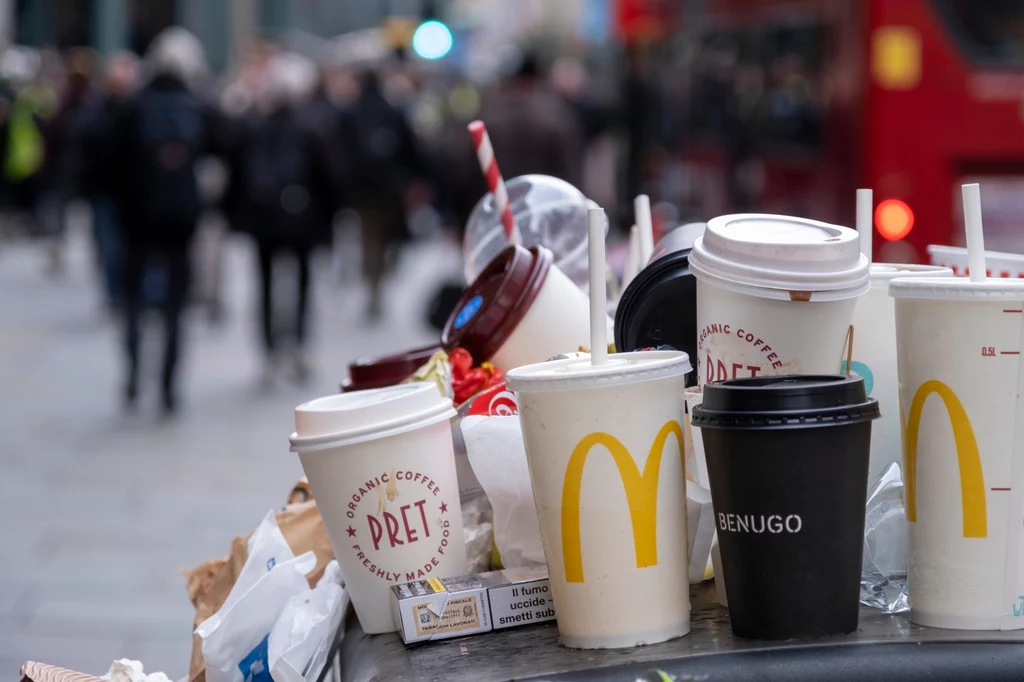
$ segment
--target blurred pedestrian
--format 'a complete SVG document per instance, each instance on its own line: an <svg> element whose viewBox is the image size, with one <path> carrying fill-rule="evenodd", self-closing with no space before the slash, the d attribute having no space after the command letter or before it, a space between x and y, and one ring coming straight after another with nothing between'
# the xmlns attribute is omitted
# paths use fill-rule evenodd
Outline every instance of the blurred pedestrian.
<svg viewBox="0 0 1024 682"><path fill-rule="evenodd" d="M44 121L41 127L44 140L45 155L41 178L41 186L35 209L38 224L47 240L50 274L59 274L63 269L63 249L66 230L67 205L79 192L78 183L82 161L79 135L92 81L93 61L92 53L81 47L70 52L62 69L54 68L55 72L61 73L58 109L53 116Z"/></svg>
<svg viewBox="0 0 1024 682"><path fill-rule="evenodd" d="M14 84L14 92L5 129L3 173L13 203L21 213L32 218L33 224L37 217L36 209L41 188L46 149L41 127L56 112L59 102L56 92L46 84L37 70L25 74L27 81ZM37 234L43 231L38 225L32 224Z"/></svg>
<svg viewBox="0 0 1024 682"><path fill-rule="evenodd" d="M162 409L169 415L177 408L176 370L178 365L182 313L188 296L190 280L189 251L202 207L196 172L197 163L203 156L216 150L217 121L213 111L191 89L206 70L205 54L197 37L175 26L159 34L148 51L144 62L150 80L125 108L116 124L117 138L114 161L119 210L122 217L124 253L123 276L127 373L124 394L127 407L134 406L139 390L140 340L145 275L148 268L159 267L165 271L166 286L160 306L166 334L161 380Z"/></svg>
<svg viewBox="0 0 1024 682"><path fill-rule="evenodd" d="M361 91L358 99L342 111L341 130L346 168L344 175L346 188L352 198L352 206L359 215L361 227L363 274L369 286L369 302L366 315L371 322L382 316L382 284L389 247L405 230L407 204L415 194L422 194L427 173L415 136L404 114L384 97L378 73L366 70L360 79Z"/></svg>
<svg viewBox="0 0 1024 682"><path fill-rule="evenodd" d="M527 54L511 78L485 99L479 117L486 123L489 135L503 174L507 178L533 173L553 175L579 187L582 158L582 130L578 118L561 96L548 86L537 58Z"/></svg>
<svg viewBox="0 0 1024 682"><path fill-rule="evenodd" d="M242 136L231 170L235 186L239 188L236 221L241 228L251 234L257 246L260 283L260 329L266 360L265 379L269 382L275 378L286 352L292 357L296 379L307 379L310 369L304 346L307 338L311 268L311 254L314 248L330 239L334 202L335 186L329 163L329 150L310 121L307 108L318 83L317 67L311 60L293 53L281 53L270 58L260 105L261 113L250 120ZM280 256L291 256L295 260L297 272L294 306L278 316L274 304L275 266L280 267ZM278 326L281 317L289 318L286 324Z"/></svg>
<svg viewBox="0 0 1024 682"><path fill-rule="evenodd" d="M121 120L138 83L138 61L134 54L126 51L113 54L107 62L104 82L98 92L90 101L85 111L81 128L81 170L80 189L91 205L93 216L93 234L106 305L112 310L120 310L123 302L121 279L123 247L121 237L120 219L116 198L117 191L114 153L118 132L114 125Z"/></svg>

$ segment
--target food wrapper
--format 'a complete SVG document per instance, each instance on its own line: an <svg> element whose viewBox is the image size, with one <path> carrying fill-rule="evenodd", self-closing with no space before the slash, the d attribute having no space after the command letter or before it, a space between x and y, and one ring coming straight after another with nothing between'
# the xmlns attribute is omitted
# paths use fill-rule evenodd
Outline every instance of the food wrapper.
<svg viewBox="0 0 1024 682"><path fill-rule="evenodd" d="M32 661L28 661L21 668L22 682L105 682L103 678L74 671L59 667Z"/></svg>
<svg viewBox="0 0 1024 682"><path fill-rule="evenodd" d="M185 574L190 599L196 610L193 629L213 615L223 606L248 557L248 541L250 535L234 538L229 555L208 562ZM322 576L327 564L335 558L314 499L305 502L287 505L275 518L280 530L293 552L297 555L310 551L315 552L316 562L314 570L307 576L310 587L314 587ZM189 676L191 682L205 681L205 668L201 647L201 639L194 634ZM288 498L293 499L297 494L294 490ZM301 482L296 488L302 488Z"/></svg>
<svg viewBox="0 0 1024 682"><path fill-rule="evenodd" d="M402 383L423 382L431 382L435 384L443 396L450 398L454 397L452 373L448 354L443 351L438 351L421 367Z"/></svg>
<svg viewBox="0 0 1024 682"><path fill-rule="evenodd" d="M908 543L906 518L903 500L903 480L900 464L894 462L879 475L869 487L866 506L865 532L861 584L861 603L891 614L909 610L906 560Z"/></svg>
<svg viewBox="0 0 1024 682"><path fill-rule="evenodd" d="M484 362L478 367L473 366L473 358L469 352L461 348L454 348L449 357L449 362L451 369L454 403L460 406L481 391L504 383L504 372L489 362Z"/></svg>
<svg viewBox="0 0 1024 682"><path fill-rule="evenodd" d="M30 661L25 663L21 668L22 682L170 682L169 678L162 672L146 674L141 663L137 661L126 659L120 659L113 662L108 673L101 677L86 674L46 664Z"/></svg>
<svg viewBox="0 0 1024 682"><path fill-rule="evenodd" d="M494 555L493 564L508 568L515 568L545 561L536 509L518 414L506 416L471 415L462 420L461 427L470 463L493 508Z"/></svg>

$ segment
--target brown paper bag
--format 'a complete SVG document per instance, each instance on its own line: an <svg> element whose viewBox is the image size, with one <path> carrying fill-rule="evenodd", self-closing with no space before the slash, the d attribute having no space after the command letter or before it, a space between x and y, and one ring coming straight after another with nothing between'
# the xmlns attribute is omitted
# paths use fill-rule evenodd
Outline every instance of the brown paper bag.
<svg viewBox="0 0 1024 682"><path fill-rule="evenodd" d="M290 500L305 499L309 501L288 504L276 517L277 524L295 556L311 550L316 554L317 562L314 570L307 578L312 588L322 576L326 566L334 557L320 514L305 481L300 481L290 495ZM235 583L248 556L247 544L251 531L248 536L235 538L227 556L208 562L185 574L190 599L196 610L193 629L220 609ZM205 682L205 667L201 650L201 639L194 634L189 674L191 682Z"/></svg>
<svg viewBox="0 0 1024 682"><path fill-rule="evenodd" d="M46 664L30 661L24 664L21 669L22 682L104 682L101 678L94 676Z"/></svg>

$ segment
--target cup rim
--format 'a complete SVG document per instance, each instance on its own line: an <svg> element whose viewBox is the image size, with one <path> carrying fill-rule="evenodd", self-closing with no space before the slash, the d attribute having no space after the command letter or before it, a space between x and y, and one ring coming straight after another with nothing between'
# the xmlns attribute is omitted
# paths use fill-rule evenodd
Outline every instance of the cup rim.
<svg viewBox="0 0 1024 682"><path fill-rule="evenodd" d="M589 364L589 354L566 359L555 360L523 366L509 371L506 376L508 386L515 392L538 392L567 391L624 385L667 378L683 377L693 369L688 356L684 351L663 351L638 351L609 354L607 364L595 368ZM574 371L573 366L580 367Z"/></svg>
<svg viewBox="0 0 1024 682"><path fill-rule="evenodd" d="M691 271L698 281L733 293L767 299L785 301L793 301L792 292L810 293L810 299L806 302L828 302L846 300L859 297L869 291L871 286L871 281L869 277L865 277L863 282L853 287L843 289L811 290L796 288L788 289L768 287L734 281L720 276L702 268L699 262L695 263L691 256L689 263Z"/></svg>
<svg viewBox="0 0 1024 682"><path fill-rule="evenodd" d="M1024 279L988 278L982 282L974 282L964 277L901 277L889 281L888 295L897 299L925 299L955 301L983 301L1024 300Z"/></svg>
<svg viewBox="0 0 1024 682"><path fill-rule="evenodd" d="M954 277L955 273L950 267L942 265L920 264L886 263L878 262L871 264L870 276L872 288L886 288L891 281L898 278L925 278L929 277L938 278Z"/></svg>
<svg viewBox="0 0 1024 682"><path fill-rule="evenodd" d="M411 415L404 415L395 419L380 422L350 430L302 438L294 431L289 438L291 452L301 455L381 439L426 427L452 418L457 413L453 406L450 402L440 402L428 409Z"/></svg>

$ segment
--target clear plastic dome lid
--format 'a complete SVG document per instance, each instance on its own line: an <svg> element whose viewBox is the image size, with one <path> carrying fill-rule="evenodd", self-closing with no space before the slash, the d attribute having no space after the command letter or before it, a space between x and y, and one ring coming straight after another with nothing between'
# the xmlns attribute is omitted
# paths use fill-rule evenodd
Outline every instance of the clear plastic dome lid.
<svg viewBox="0 0 1024 682"><path fill-rule="evenodd" d="M522 235L524 247L545 246L553 252L555 265L583 289L587 287L588 273L587 258L588 208L595 206L576 187L558 178L544 175L523 175L506 182L513 214ZM476 205L467 223L464 244L466 281L472 283L488 263L508 245L492 195L488 192Z"/></svg>

